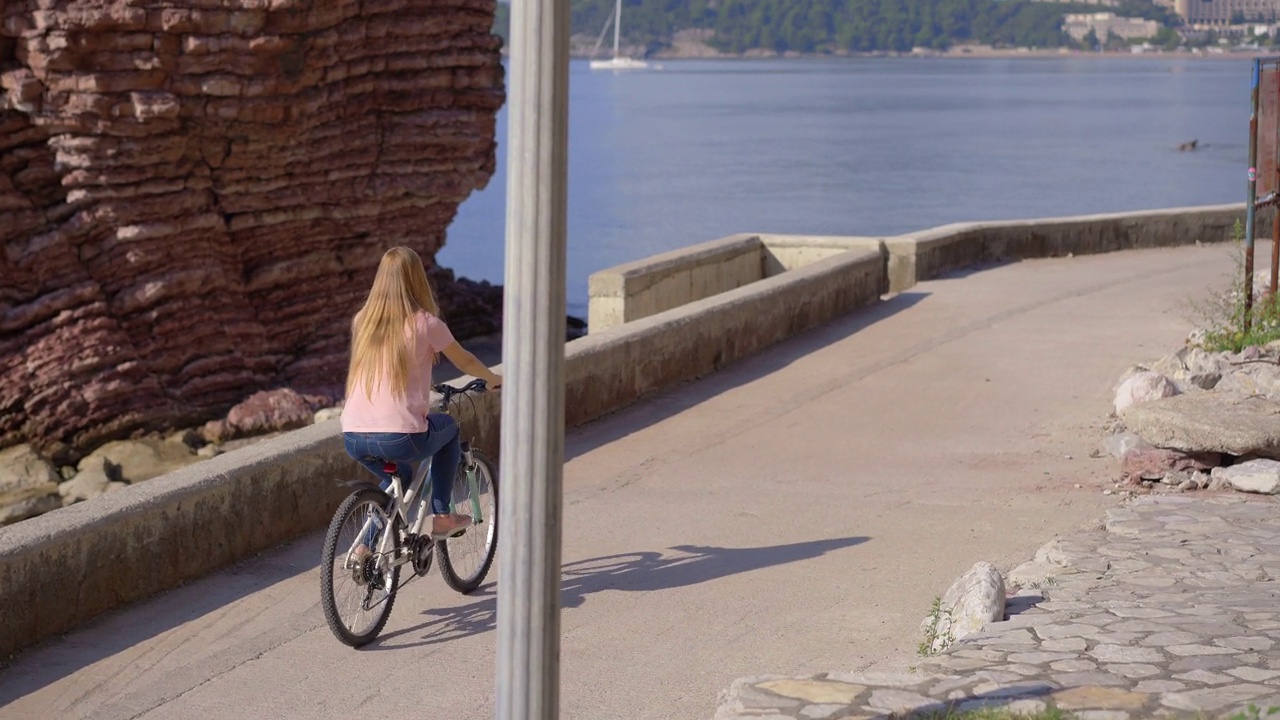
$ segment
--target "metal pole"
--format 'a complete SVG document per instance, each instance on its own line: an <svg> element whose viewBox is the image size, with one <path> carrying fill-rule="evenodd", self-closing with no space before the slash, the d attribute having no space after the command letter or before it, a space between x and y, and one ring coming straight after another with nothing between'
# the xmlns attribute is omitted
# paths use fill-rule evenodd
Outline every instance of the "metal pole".
<svg viewBox="0 0 1280 720"><path fill-rule="evenodd" d="M1248 185L1247 196L1245 242L1244 314L1242 322L1244 332L1249 331L1251 323L1254 255L1254 238L1257 168L1257 140L1259 100L1260 59L1253 59L1251 101L1252 107L1250 121Z"/></svg>
<svg viewBox="0 0 1280 720"><path fill-rule="evenodd" d="M498 649L496 676L496 717L502 720L552 720L559 715L560 594L564 415L565 280L566 239L569 0L521 0L511 3L508 168L503 348L504 368L499 476L505 481L499 512Z"/></svg>
<svg viewBox="0 0 1280 720"><path fill-rule="evenodd" d="M1275 298L1277 291L1277 281L1280 274L1280 221L1280 203L1273 203L1272 220L1272 243L1271 266L1269 289L1269 295L1266 301L1267 307L1274 307ZM1269 159L1274 170L1272 178L1272 193L1273 199L1280 190L1280 122L1276 122L1274 128L1267 128L1267 132L1272 132L1275 141L1272 148L1273 156ZM1273 107L1280 109L1280 87L1278 85ZM1272 73L1277 72L1277 68L1273 68Z"/></svg>

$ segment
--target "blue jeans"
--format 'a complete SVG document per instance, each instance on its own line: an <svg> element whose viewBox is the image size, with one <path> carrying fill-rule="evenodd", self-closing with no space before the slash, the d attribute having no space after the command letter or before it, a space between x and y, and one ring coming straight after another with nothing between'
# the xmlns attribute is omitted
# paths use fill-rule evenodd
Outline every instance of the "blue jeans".
<svg viewBox="0 0 1280 720"><path fill-rule="evenodd" d="M433 514L447 514L450 510L450 500L460 458L461 448L458 426L453 418L443 413L432 413L427 417L428 431L421 433L343 433L344 447L348 455L360 463L381 480L380 486L386 491L391 485L391 476L382 467L388 461L396 463L406 488L414 476L417 464L432 457L431 475L432 491L431 505Z"/></svg>

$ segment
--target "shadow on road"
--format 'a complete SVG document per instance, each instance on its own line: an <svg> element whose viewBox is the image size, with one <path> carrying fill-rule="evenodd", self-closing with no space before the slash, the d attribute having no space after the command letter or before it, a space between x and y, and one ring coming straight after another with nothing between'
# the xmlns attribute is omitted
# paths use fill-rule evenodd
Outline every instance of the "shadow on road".
<svg viewBox="0 0 1280 720"><path fill-rule="evenodd" d="M671 553L648 551L605 556L569 563L562 567L561 604L563 610L583 606L588 595L609 590L628 592L658 591L698 584L736 574L818 557L830 552L868 542L868 537L847 537L763 547L733 548L681 545L670 548ZM366 649L371 650L396 650L406 647L435 644L492 631L496 626L496 596L493 583L488 583L474 596L478 601L460 607L427 610L423 613L432 619L398 632L387 634Z"/></svg>

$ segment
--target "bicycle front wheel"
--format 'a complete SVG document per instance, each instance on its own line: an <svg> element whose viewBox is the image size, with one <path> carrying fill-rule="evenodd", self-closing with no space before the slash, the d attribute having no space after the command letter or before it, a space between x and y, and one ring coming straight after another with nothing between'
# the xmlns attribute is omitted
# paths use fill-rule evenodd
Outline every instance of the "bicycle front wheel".
<svg viewBox="0 0 1280 720"><path fill-rule="evenodd" d="M391 519L385 509L389 500L384 492L370 488L357 491L343 501L334 516L326 534L321 561L321 585L322 605L329 628L341 642L353 647L359 647L373 640L385 625L394 601L399 582L400 566L388 567L399 551L398 517ZM383 534L391 531L393 542L390 556L379 556L378 550Z"/></svg>
<svg viewBox="0 0 1280 720"><path fill-rule="evenodd" d="M450 587L463 594L471 593L480 586L491 567L496 552L498 535L498 481L496 468L482 452L472 450L474 465L471 479L463 467L455 476L452 498L454 512L471 516L475 524L459 536L436 542L442 576Z"/></svg>

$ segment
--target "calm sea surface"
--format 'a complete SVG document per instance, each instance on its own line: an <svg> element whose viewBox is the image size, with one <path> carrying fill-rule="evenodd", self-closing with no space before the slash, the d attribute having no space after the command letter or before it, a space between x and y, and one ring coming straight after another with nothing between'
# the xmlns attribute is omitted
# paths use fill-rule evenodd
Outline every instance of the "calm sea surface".
<svg viewBox="0 0 1280 720"><path fill-rule="evenodd" d="M588 274L611 265L739 232L869 235L906 232L958 221L1028 218L1244 201L1246 188L1250 61L1238 60L1062 58L1058 59L874 59L663 62L661 70L627 74L593 72L576 60L571 68L568 254L569 313L585 317ZM438 260L465 277L503 281L506 172L506 111L499 118L498 171L488 187L463 204ZM1197 152L1177 152L1177 144L1198 138Z"/></svg>

